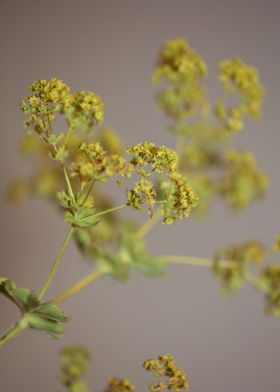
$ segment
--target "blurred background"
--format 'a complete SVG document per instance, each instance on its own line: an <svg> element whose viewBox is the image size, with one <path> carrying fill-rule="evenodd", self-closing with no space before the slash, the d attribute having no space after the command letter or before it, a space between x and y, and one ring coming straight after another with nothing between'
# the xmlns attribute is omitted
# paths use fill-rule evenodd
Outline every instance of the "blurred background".
<svg viewBox="0 0 280 392"><path fill-rule="evenodd" d="M279 228L279 115L280 85L279 70L280 56L277 42L280 36L279 2L250 0L189 0L95 1L95 0L1 1L0 26L1 56L0 123L2 139L1 146L1 195L12 178L29 172L31 166L18 154L18 141L23 133L23 116L18 108L21 100L27 93L27 87L33 80L60 77L75 90L93 90L104 99L106 114L105 125L115 127L129 144L148 140L174 147L174 137L166 132L166 120L154 102L155 89L151 82L151 75L158 51L163 41L172 38L185 38L204 58L209 67L208 88L214 96L218 88L216 63L222 59L238 56L259 69L266 92L262 121L248 125L245 131L236 137L235 145L253 150L262 166L270 176L271 184L268 196L263 202L256 203L240 215L234 215L221 203L214 206L207 220L192 219L169 226L159 225L148 236L149 249L155 253L182 254L211 257L217 246L249 239L260 239L269 246ZM279 368L280 357L279 320L264 316L262 296L248 286L230 298L220 298L219 285L208 270L176 265L169 267L166 278L150 279L136 274L127 284L116 283L107 278L97 281L62 306L72 317L64 337L57 342L35 331L28 331L1 348L0 359L1 391L12 392L19 390L48 392L59 390L57 349L69 344L84 344L93 352L93 366L88 378L93 390L101 390L109 376L127 377L134 381L139 391L146 390L147 376L141 365L144 359L170 352L189 375L192 392L213 391L217 392L280 391ZM68 228L52 205L38 200L31 200L18 207L11 205L3 196L1 200L1 275L8 276L20 285L39 290ZM72 243L66 253L56 278L49 291L49 297L62 291L89 271L89 267ZM5 299L0 298L1 330L7 328L18 316L17 310Z"/></svg>

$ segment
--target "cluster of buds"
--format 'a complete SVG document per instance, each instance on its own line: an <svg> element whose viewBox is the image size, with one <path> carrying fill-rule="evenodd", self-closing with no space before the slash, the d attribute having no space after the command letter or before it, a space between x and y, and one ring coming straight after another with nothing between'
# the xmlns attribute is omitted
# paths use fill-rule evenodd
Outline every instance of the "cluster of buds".
<svg viewBox="0 0 280 392"><path fill-rule="evenodd" d="M276 317L280 317L280 263L273 263L264 268L260 276L259 281L261 286L265 292L266 306L266 312L270 315Z"/></svg>
<svg viewBox="0 0 280 392"><path fill-rule="evenodd" d="M143 364L144 369L151 372L156 381L148 383L148 392L159 392L165 390L169 390L173 392L178 392L189 389L188 377L182 369L178 367L171 355L162 355L156 360L148 359ZM61 382L68 392L88 392L90 391L87 385L83 380L83 378L87 372L91 357L90 353L86 348L79 346L71 346L63 349L60 353L61 364L60 377ZM124 379L113 377L108 380L107 385L103 391L106 392L134 392L135 388L131 381L125 378Z"/></svg>
<svg viewBox="0 0 280 392"><path fill-rule="evenodd" d="M266 193L268 186L268 179L264 172L257 165L256 159L251 152L246 151L229 150L225 152L225 162L227 169L225 173L221 178L219 182L219 192L235 209L240 210L247 206L252 200L263 197Z"/></svg>
<svg viewBox="0 0 280 392"><path fill-rule="evenodd" d="M169 40L165 42L160 52L157 66L153 77L156 79L166 78L170 83L175 83L182 81L196 80L201 77L207 75L207 69L206 65L202 59L188 44L184 39L175 39L173 40Z"/></svg>
<svg viewBox="0 0 280 392"><path fill-rule="evenodd" d="M213 271L215 275L221 283L223 290L228 292L239 288L245 280L249 264L254 264L254 265L263 263L265 256L265 250L262 244L256 241L248 241L238 245L232 245L218 250L216 254L213 266Z"/></svg>
<svg viewBox="0 0 280 392"><path fill-rule="evenodd" d="M154 72L153 79L156 84L164 80L169 86L160 92L158 97L159 103L170 117L180 120L192 116L198 108L198 110L205 109L205 92L201 85L201 80L207 73L207 69L206 65L202 59L188 44L185 40L180 39L170 40L165 42L159 56L156 68Z"/></svg>
<svg viewBox="0 0 280 392"><path fill-rule="evenodd" d="M143 367L150 372L157 380L149 383L149 392L159 392L165 390L169 390L175 392L179 392L182 390L188 390L189 386L188 377L182 369L177 366L172 356L168 355L162 355L156 360L149 359L144 362Z"/></svg>
<svg viewBox="0 0 280 392"><path fill-rule="evenodd" d="M108 383L108 385L104 392L134 392L135 390L135 388L131 382L127 379L125 379L111 378Z"/></svg>
<svg viewBox="0 0 280 392"><path fill-rule="evenodd" d="M207 73L206 65L200 56L184 40L176 39L165 42L159 54L154 73L154 81L158 84L162 81L162 87L158 93L158 103L168 117L172 118L172 123L169 129L178 136L179 170L188 177L190 184L198 195L200 202L196 212L206 212L214 196L222 197L235 209L242 209L266 193L268 182L265 173L252 164L250 169L245 161L254 159L248 157L249 153L244 154L240 152L241 165L232 164L227 152L229 138L235 133L230 131L240 131L244 126L244 120L247 115L252 119L259 119L264 92L257 70L239 59L224 60L219 64L220 74L220 80L227 94L235 94L238 102L231 106L226 103L226 98L213 104L208 101L204 82L204 77ZM242 174L240 180L236 179L238 174Z"/></svg>
<svg viewBox="0 0 280 392"><path fill-rule="evenodd" d="M91 355L89 351L85 348L80 346L71 346L64 349L60 352L61 367L60 376L61 383L66 387L69 392L89 392L88 388L84 381L82 380L88 370L89 364L91 359Z"/></svg>
<svg viewBox="0 0 280 392"><path fill-rule="evenodd" d="M265 310L266 314L276 317L280 317L280 264L274 261L270 262L268 259L272 252L268 252L260 242L254 241L248 241L239 245L235 245L224 248L217 251L214 261L213 268L214 273L221 283L223 289L227 292L240 288L243 283L247 280L257 289L261 291L264 295L265 304ZM272 250L278 253L280 252L280 235L278 234L275 239ZM252 265L259 267L257 273L252 273L250 270Z"/></svg>

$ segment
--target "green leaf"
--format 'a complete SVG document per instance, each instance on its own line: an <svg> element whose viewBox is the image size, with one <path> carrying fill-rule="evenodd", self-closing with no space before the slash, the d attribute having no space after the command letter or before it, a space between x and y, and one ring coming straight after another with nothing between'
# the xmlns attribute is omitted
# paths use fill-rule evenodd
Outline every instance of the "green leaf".
<svg viewBox="0 0 280 392"><path fill-rule="evenodd" d="M47 332L51 336L57 340L64 332L64 327L63 323L67 322L69 319L58 305L50 303L46 303L40 304L39 300L35 294L30 290L26 288L18 288L15 283L7 278L0 276L0 292L11 300L15 304L18 306L22 313L25 320L27 320L28 326L35 329Z"/></svg>
<svg viewBox="0 0 280 392"><path fill-rule="evenodd" d="M57 305L53 304L49 303L51 304L44 304L36 308L36 314L39 314L44 317L55 321L63 322L67 322L69 319L69 317L65 315L65 314L61 308Z"/></svg>
<svg viewBox="0 0 280 392"><path fill-rule="evenodd" d="M56 149L56 151L52 153L50 153L50 157L55 160L57 160L61 162L63 162L66 157L68 156L68 152L65 146L64 145Z"/></svg>
<svg viewBox="0 0 280 392"><path fill-rule="evenodd" d="M121 239L121 256L125 258L132 268L145 274L153 277L160 276L164 275L166 263L164 261L161 257L150 255L147 250L145 242L133 234L125 232Z"/></svg>
<svg viewBox="0 0 280 392"><path fill-rule="evenodd" d="M94 217L95 210L91 208L82 208L81 210L77 211L67 211L65 214L65 220L73 226L81 228L87 228L96 225L99 221Z"/></svg>
<svg viewBox="0 0 280 392"><path fill-rule="evenodd" d="M99 268L103 269L107 273L117 280L124 281L129 277L131 266L127 261L118 254L112 254L109 250L105 249L98 249L95 253L95 260L97 260L99 264Z"/></svg>
<svg viewBox="0 0 280 392"><path fill-rule="evenodd" d="M17 288L13 290L13 297L18 304L26 311L38 305L39 301L35 294L30 291L29 289L25 288Z"/></svg>
<svg viewBox="0 0 280 392"><path fill-rule="evenodd" d="M22 313L34 307L39 305L39 301L35 294L30 290L26 288L18 288L15 283L7 278L4 277L0 277L0 292L8 298L21 309Z"/></svg>
<svg viewBox="0 0 280 392"><path fill-rule="evenodd" d="M52 134L48 137L48 143L54 145L55 145L64 138L64 134L58 134L60 135Z"/></svg>
<svg viewBox="0 0 280 392"><path fill-rule="evenodd" d="M28 313L28 318L27 316L28 322L30 327L39 330L44 331L49 334L52 338L57 339L64 333L64 325L62 325L70 319L65 314L62 309L57 305L49 303L45 303L47 304L42 304L34 309Z"/></svg>
<svg viewBox="0 0 280 392"><path fill-rule="evenodd" d="M64 325L51 319L47 318L44 318L40 315L31 313L25 318L28 322L29 327L40 331L44 331L48 334L54 339L59 339L64 332Z"/></svg>

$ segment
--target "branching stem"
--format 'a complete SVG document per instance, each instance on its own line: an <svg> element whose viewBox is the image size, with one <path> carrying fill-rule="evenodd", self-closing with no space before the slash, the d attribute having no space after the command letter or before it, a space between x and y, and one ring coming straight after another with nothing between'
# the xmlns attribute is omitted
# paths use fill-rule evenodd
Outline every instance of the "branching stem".
<svg viewBox="0 0 280 392"><path fill-rule="evenodd" d="M0 346L1 346L7 342L15 337L25 329L27 328L28 324L24 318L23 316L23 318L7 330L0 338Z"/></svg>

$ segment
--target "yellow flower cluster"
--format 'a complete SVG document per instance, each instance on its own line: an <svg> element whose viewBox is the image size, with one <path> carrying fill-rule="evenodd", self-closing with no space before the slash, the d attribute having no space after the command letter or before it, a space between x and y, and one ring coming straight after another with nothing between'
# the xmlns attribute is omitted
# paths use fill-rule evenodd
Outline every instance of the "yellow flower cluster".
<svg viewBox="0 0 280 392"><path fill-rule="evenodd" d="M110 178L117 175L122 176L129 177L133 169L132 164L127 164L126 160L117 154L111 154L104 150L99 142L94 142L90 143L82 143L79 149L80 152L72 164L71 176L73 177L78 176L82 184L86 184L92 180L104 182Z"/></svg>
<svg viewBox="0 0 280 392"><path fill-rule="evenodd" d="M71 102L70 89L61 79L53 78L49 80L41 80L33 82L30 86L30 90L33 94L27 98L30 106L36 108L50 104L63 104L61 105L66 106Z"/></svg>
<svg viewBox="0 0 280 392"><path fill-rule="evenodd" d="M163 77L172 83L176 83L188 80L195 80L207 74L207 69L206 65L202 59L188 44L184 39L175 39L173 40L169 40L165 42L159 56L158 63L154 75L154 80L157 81Z"/></svg>
<svg viewBox="0 0 280 392"><path fill-rule="evenodd" d="M27 98L28 99L22 101L21 109L25 114L29 114L28 119L24 122L25 126L34 130L40 134L47 130L50 130L50 123L54 118L54 112L59 111L70 104L72 100L72 97L70 93L70 89L62 80L55 78L48 80L40 80L32 83L29 88L31 93Z"/></svg>
<svg viewBox="0 0 280 392"><path fill-rule="evenodd" d="M238 182L235 177L233 186L230 185L234 170L228 159L224 157L230 137L234 136L234 131L240 131L244 126L245 117L256 118L260 115L264 92L257 70L239 59L226 60L219 63L220 73L220 79L226 92L230 99L229 105L225 95L222 100L212 104L207 98L207 91L204 81L204 77L207 73L207 68L202 58L189 46L188 42L180 39L165 41L159 54L153 77L155 83L163 82L157 96L158 104L171 119L169 130L177 135L177 142L179 161L179 171L186 175L190 184L198 194L200 202L196 211L202 213L207 211L213 198L217 195L227 200L234 209L240 209L245 207L251 202L265 194L268 184L266 176L261 170L256 168L245 179L245 173L242 169L243 176Z"/></svg>
<svg viewBox="0 0 280 392"><path fill-rule="evenodd" d="M166 201L163 205L163 211L164 223L169 224L174 222L179 219L187 218L190 214L192 209L196 206L198 201L198 197L188 183L184 176L178 173L173 173L169 178L169 182L163 182L161 185L161 189L163 192Z"/></svg>
<svg viewBox="0 0 280 392"><path fill-rule="evenodd" d="M189 185L184 177L177 172L178 158L176 152L164 146L156 146L148 141L128 148L127 151L132 155L131 164L135 166L140 177L140 181L136 182L134 188L127 192L127 198L128 204L134 208L139 209L142 204L148 203L150 206L149 213L152 214L151 206L157 202L161 202L163 206L163 221L168 224L172 223L178 219L182 219L189 216L191 209L196 205L197 197ZM151 181L146 180L146 177L150 177L155 172L167 176L167 180L159 181L159 193L156 188ZM154 200L158 193L162 195L162 200Z"/></svg>
<svg viewBox="0 0 280 392"><path fill-rule="evenodd" d="M130 190L127 191L127 201L130 206L136 209L140 209L141 206L146 204L150 206L149 212L152 216L152 206L156 201L155 197L156 199L157 192L152 182L143 178L142 178L134 184L134 188Z"/></svg>
<svg viewBox="0 0 280 392"><path fill-rule="evenodd" d="M55 117L55 113L59 112L65 116L69 128L90 131L95 124L102 124L104 116L104 104L100 97L94 93L84 91L72 94L69 87L60 79L54 78L49 80L40 80L32 83L29 88L31 93L22 103L21 107L23 112L30 115L25 122L25 126L40 134L46 133L49 136L52 132L52 123Z"/></svg>
<svg viewBox="0 0 280 392"><path fill-rule="evenodd" d="M264 172L258 167L255 157L251 152L247 151L228 150L225 154L225 163L227 166L227 170L220 180L219 187L219 191L222 196L224 196L235 209L240 210L245 207L253 200L264 196L268 187L268 179Z"/></svg>
<svg viewBox="0 0 280 392"><path fill-rule="evenodd" d="M149 359L144 362L143 367L148 371L152 373L154 377L158 379L154 382L149 382L149 392L159 392L165 390L169 390L175 392L179 392L182 390L188 390L189 386L188 377L182 369L177 366L172 356L168 355L162 355L156 360ZM161 377L166 377L166 380L162 380Z"/></svg>
<svg viewBox="0 0 280 392"><path fill-rule="evenodd" d="M127 148L128 153L133 156L131 163L136 167L138 167L138 171L140 175L147 176L151 175L150 171L146 172L144 170L149 164L154 172L161 173L165 172L170 173L174 173L177 169L178 159L177 155L175 151L165 146L156 146L154 143L148 142L138 144L134 145Z"/></svg>
<svg viewBox="0 0 280 392"><path fill-rule="evenodd" d="M241 100L240 104L235 105L227 109L226 110L222 103L216 109L216 113L219 118L224 121L228 130L233 131L238 131L244 127L243 119L246 114L252 118L258 118L261 113L261 107L264 95L264 89L260 81L257 69L247 64L238 58L223 61L219 64L220 74L220 79L226 92L231 93L236 93L240 96Z"/></svg>
<svg viewBox="0 0 280 392"><path fill-rule="evenodd" d="M90 132L95 124L99 125L103 123L104 117L104 104L102 100L99 96L92 92L83 91L78 93L73 94L72 99L71 105L64 109L64 112L68 121L70 127L74 129L83 130Z"/></svg>
<svg viewBox="0 0 280 392"><path fill-rule="evenodd" d="M104 392L131 392L135 391L135 388L131 382L127 379L125 379L111 378L108 383L108 385Z"/></svg>

